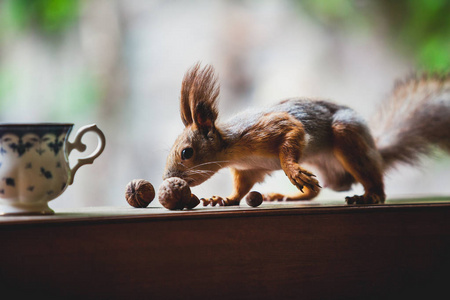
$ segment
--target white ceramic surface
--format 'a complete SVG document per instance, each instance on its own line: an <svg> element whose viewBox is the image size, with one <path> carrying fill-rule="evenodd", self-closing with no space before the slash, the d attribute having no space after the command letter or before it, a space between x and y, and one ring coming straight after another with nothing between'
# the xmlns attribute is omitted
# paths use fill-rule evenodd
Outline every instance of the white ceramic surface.
<svg viewBox="0 0 450 300"><path fill-rule="evenodd" d="M43 123L41 124L0 124L0 215L21 214L54 214L53 210L48 206L48 202L62 194L68 185L72 184L76 172L83 164L91 164L103 152L105 145L105 137L101 130L95 125L90 125L80 128L73 143L68 141L68 137L74 124ZM86 145L81 142L82 136L88 132L95 132L98 137L98 147L90 156L78 160L77 164L72 169L69 165L68 157L73 148L81 152L86 151Z"/></svg>

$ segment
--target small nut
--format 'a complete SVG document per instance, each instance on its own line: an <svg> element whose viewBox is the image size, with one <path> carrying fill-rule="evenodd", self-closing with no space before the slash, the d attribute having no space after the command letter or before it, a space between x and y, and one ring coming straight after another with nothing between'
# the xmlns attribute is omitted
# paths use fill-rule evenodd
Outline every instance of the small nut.
<svg viewBox="0 0 450 300"><path fill-rule="evenodd" d="M246 197L246 202L249 206L254 207L256 207L262 204L263 200L263 197L259 192L255 191L251 191Z"/></svg>
<svg viewBox="0 0 450 300"><path fill-rule="evenodd" d="M126 187L125 197L128 203L132 206L136 208L144 208L148 206L153 200L155 196L155 191L153 185L149 182L145 180L141 179L135 179L128 183Z"/></svg>
<svg viewBox="0 0 450 300"><path fill-rule="evenodd" d="M158 197L161 204L166 208L172 210L177 210L185 208L191 199L191 191L186 181L180 178L175 177L171 177L164 180L160 186L158 192Z"/></svg>
<svg viewBox="0 0 450 300"><path fill-rule="evenodd" d="M194 194L191 194L191 197L189 201L186 205L185 207L188 209L190 209L195 208L198 204L199 206L200 201L198 197Z"/></svg>

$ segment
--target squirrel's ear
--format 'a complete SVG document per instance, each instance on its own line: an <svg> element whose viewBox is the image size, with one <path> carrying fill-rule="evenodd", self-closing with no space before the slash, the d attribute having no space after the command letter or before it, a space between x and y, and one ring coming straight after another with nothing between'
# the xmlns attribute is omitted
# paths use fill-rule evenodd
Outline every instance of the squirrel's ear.
<svg viewBox="0 0 450 300"><path fill-rule="evenodd" d="M190 92L200 67L199 62L185 73L182 83L180 101L180 108L181 118L184 125L187 126L193 123L193 120L191 112L190 101Z"/></svg>
<svg viewBox="0 0 450 300"><path fill-rule="evenodd" d="M207 66L201 70L198 69L198 65L196 65L197 70L189 94L189 105L191 109L191 116L195 125L204 132L208 132L214 128L218 113L216 105L216 101L218 97L220 89L214 74L214 70L211 66Z"/></svg>
<svg viewBox="0 0 450 300"><path fill-rule="evenodd" d="M196 104L194 115L194 122L196 126L200 129L205 132L208 132L212 130L215 126L215 121L217 117L217 112L215 107L210 106L210 104L206 102L200 102Z"/></svg>

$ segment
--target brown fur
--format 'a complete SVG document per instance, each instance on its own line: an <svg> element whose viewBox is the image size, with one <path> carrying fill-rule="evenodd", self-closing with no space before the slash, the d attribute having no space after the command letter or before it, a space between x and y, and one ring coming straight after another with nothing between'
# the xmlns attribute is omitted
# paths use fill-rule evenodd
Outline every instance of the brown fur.
<svg viewBox="0 0 450 300"><path fill-rule="evenodd" d="M180 99L180 107L181 117L184 124L186 126L195 124L197 126L211 126L217 117L216 101L220 92L216 77L215 79L213 67L209 66L200 70L200 64L196 64L189 72L187 72L183 80Z"/></svg>
<svg viewBox="0 0 450 300"><path fill-rule="evenodd" d="M265 114L253 126L249 126L236 142L231 141L227 141L226 134L224 140L229 149L225 156L230 160L239 163L240 159L247 156L250 152L253 156L258 156L269 159L279 160L281 167L292 183L302 191L305 186L313 192L319 189L318 183L316 179L312 178L313 174L300 167L298 163L300 159L304 142L304 130L302 124L286 112ZM251 170L240 170L236 168L232 168L232 173L234 180L234 190L228 201L233 203L238 202L246 195L254 184L263 180L265 175L270 171L263 167L254 166ZM266 196L266 200L274 200L275 193L270 196ZM269 133L266 128L271 128Z"/></svg>
<svg viewBox="0 0 450 300"><path fill-rule="evenodd" d="M373 123L373 129L380 131L374 138L365 122L351 109L328 102L305 99L291 99L280 102L271 108L253 111L236 116L224 123L217 123L218 112L216 102L220 91L212 66L202 68L197 64L186 73L183 80L180 100L181 118L185 126L183 133L178 137L168 157L164 178L175 176L183 178L192 186L201 184L222 168L230 167L234 188L229 198L213 197L207 203L223 205L237 205L255 183L263 181L265 176L275 170L282 169L289 179L299 190L298 194L289 196L273 193L265 195L265 200L309 200L318 195L320 187L315 175L300 166L303 162L315 165L322 175L324 184L335 190L347 190L355 183L361 183L365 191L364 195L347 197L347 202L360 204L383 203L385 199L383 172L397 162L414 163L420 155L428 153L433 145L450 151L450 85L448 76L441 78L432 76L414 77L398 84Z"/></svg>
<svg viewBox="0 0 450 300"><path fill-rule="evenodd" d="M362 203L383 203L385 199L382 170L381 168L382 162L381 158L370 135L364 133L365 129L358 125L350 125L337 123L333 125L334 139L334 153L336 157L341 163L346 171L351 174L354 179L363 185L365 192L364 196L356 196L353 199L349 198L348 201Z"/></svg>

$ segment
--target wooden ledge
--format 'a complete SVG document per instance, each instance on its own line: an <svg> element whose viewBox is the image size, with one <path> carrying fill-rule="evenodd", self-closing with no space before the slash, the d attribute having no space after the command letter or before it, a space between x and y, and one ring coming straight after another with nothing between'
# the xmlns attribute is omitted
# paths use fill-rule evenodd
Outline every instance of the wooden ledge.
<svg viewBox="0 0 450 300"><path fill-rule="evenodd" d="M450 208L450 197L439 197L403 198L388 200L385 204L377 205L348 205L341 201L323 201L319 200L304 202L300 201L290 202L265 202L260 206L255 208L249 207L243 200L241 206L224 207L216 206L203 207L201 204L192 210L171 211L162 207L134 208L129 206L117 207L87 207L63 209L56 211L55 215L17 216L0 216L0 226L19 225L53 224L72 223L94 223L132 221L148 221L183 219L214 218L232 218L256 216L318 214L352 213L356 212L361 213L406 210L422 210Z"/></svg>
<svg viewBox="0 0 450 300"><path fill-rule="evenodd" d="M101 207L59 211L53 216L0 217L0 291L4 299L20 299L30 295L55 299L396 299L430 299L447 293L448 273L450 266L450 197L429 199L393 200L384 205L348 206L340 202L326 202L266 203L260 207L202 207L189 211L169 211L163 208L134 209L130 207L110 208Z"/></svg>

